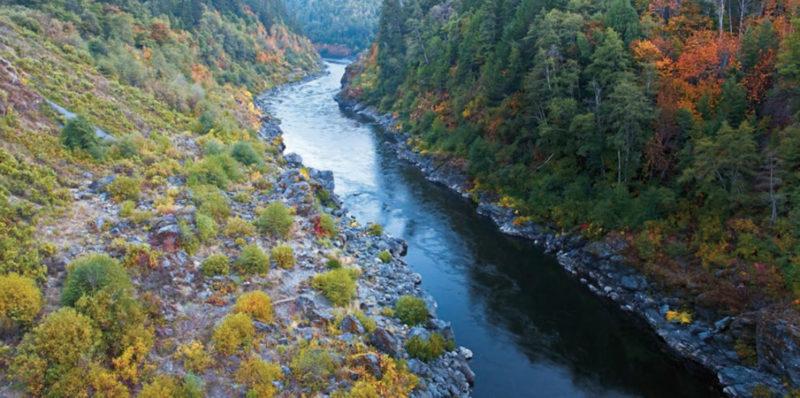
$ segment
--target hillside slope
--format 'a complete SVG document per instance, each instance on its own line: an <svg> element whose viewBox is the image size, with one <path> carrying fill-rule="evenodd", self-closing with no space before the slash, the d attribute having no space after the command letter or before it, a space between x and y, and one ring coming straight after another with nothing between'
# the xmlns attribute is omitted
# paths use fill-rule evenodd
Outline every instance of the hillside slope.
<svg viewBox="0 0 800 398"><path fill-rule="evenodd" d="M380 233L378 226L360 227L337 204L330 175L284 160L278 124L258 111L253 94L319 72L319 58L308 40L286 29L279 1L158 1L58 1L0 5L0 231L0 396L141 397L255 396L344 395L468 394L472 375L461 352L454 350L452 330L427 310L424 294L402 258L403 244ZM405 364L415 364L416 375Z"/></svg>
<svg viewBox="0 0 800 398"><path fill-rule="evenodd" d="M434 164L456 168L469 176L468 190L475 200L489 198L514 217L513 224L522 230L537 224L555 232L606 242L668 295L681 298L660 316L691 331L693 319L712 323L732 314L735 326L723 336L741 364L777 374L796 389L800 379L789 365L798 354L798 284L800 249L796 180L800 177L797 110L797 66L800 61L797 3L767 0L738 2L612 0L605 2L524 0L405 1L385 0L376 42L349 71L342 97L390 113L397 129L411 134L407 144ZM778 330L780 343L766 335Z"/></svg>
<svg viewBox="0 0 800 398"><path fill-rule="evenodd" d="M342 1L320 0L286 0L287 11L291 17L297 24L303 33L313 41L323 56L344 57L355 54L368 47L375 36L380 8L380 0L354 0Z"/></svg>

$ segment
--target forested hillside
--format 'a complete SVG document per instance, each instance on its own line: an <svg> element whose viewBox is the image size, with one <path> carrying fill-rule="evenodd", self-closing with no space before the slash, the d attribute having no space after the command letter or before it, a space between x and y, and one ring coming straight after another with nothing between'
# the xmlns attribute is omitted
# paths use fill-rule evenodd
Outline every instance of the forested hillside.
<svg viewBox="0 0 800 398"><path fill-rule="evenodd" d="M257 111L253 95L319 71L320 60L310 41L288 29L281 1L260 0L146 1L59 0L55 1L0 1L0 396L99 397L310 396L322 391L339 396L406 396L417 387L470 389L466 381L442 380L442 370L466 361L453 352L453 341L435 330L406 344L408 327L429 319L420 288L408 280L401 289L375 274L378 266L391 270L393 282L412 274L399 258L398 243L381 234L379 225L368 229L333 217L332 178L285 160L277 122ZM414 376L403 363L366 344L372 333L382 334L394 357L420 358L431 363L428 375ZM394 298L391 303L348 306L360 294ZM442 356L449 358L440 365L432 364ZM347 248L338 237L347 233Z"/></svg>
<svg viewBox="0 0 800 398"><path fill-rule="evenodd" d="M800 20L796 19L799 4L791 0L635 0L588 1L584 0L384 0L376 43L353 69L345 94L394 113L413 136L413 144L424 153L465 158L476 190L499 191L501 204L517 209L520 223L531 220L592 238L617 234L628 243L630 262L685 299L687 308L711 308L723 313L772 312L795 323L795 306L800 295L800 127L797 117L800 82ZM752 342L742 341L736 348L743 359L753 355Z"/></svg>
<svg viewBox="0 0 800 398"><path fill-rule="evenodd" d="M360 51L368 47L375 35L381 5L379 0L286 0L286 6L289 13L300 30L314 42L324 56L347 56Z"/></svg>

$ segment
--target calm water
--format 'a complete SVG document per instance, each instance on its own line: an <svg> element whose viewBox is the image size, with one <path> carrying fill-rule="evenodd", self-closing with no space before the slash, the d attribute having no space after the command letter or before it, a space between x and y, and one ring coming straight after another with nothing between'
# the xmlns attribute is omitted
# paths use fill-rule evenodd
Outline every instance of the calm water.
<svg viewBox="0 0 800 398"><path fill-rule="evenodd" d="M655 338L635 321L594 296L561 269L552 257L524 242L501 235L489 221L476 215L474 207L446 189L427 182L419 172L381 145L381 132L377 127L348 118L334 100L345 65L328 62L329 74L309 82L287 88L273 99L272 112L281 119L287 151L300 154L308 166L334 171L336 180L336 192L361 222L379 222L390 234L406 239L410 245L406 261L424 277L423 287L439 301L438 316L453 323L458 342L475 352L471 365L478 376L473 394L477 397L599 397L636 396L661 397L718 395L707 377L691 371L663 351Z"/></svg>

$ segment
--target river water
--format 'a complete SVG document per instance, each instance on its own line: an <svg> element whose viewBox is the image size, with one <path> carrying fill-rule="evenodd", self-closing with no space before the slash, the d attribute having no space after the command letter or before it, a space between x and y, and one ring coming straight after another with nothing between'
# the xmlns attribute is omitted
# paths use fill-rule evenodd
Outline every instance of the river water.
<svg viewBox="0 0 800 398"><path fill-rule="evenodd" d="M421 173L381 144L381 130L372 124L355 120L342 112L333 98L339 89L345 65L337 62L327 62L328 74L306 83L290 86L278 92L270 105L271 112L280 119L287 151L300 154L308 166L335 172L335 191L361 223L378 222L389 234L408 240L409 248L406 260L424 279L423 286L438 302L437 316L453 323L458 344L470 348L475 355L470 364L477 375L474 393L476 397L609 397L627 396L668 397L719 396L706 373L689 370L682 362L665 353L654 335L629 316L596 297L560 268L553 257L525 242L501 234L490 221L476 214L474 206L448 190L425 180Z"/></svg>

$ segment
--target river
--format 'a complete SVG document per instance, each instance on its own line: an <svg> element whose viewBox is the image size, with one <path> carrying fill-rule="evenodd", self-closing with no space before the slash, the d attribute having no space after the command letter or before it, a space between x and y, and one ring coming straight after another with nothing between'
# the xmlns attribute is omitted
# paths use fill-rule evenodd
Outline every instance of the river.
<svg viewBox="0 0 800 398"><path fill-rule="evenodd" d="M666 353L656 337L636 320L595 296L558 266L554 258L526 242L501 234L490 221L476 214L474 206L448 190L425 180L421 173L381 144L381 130L372 124L352 119L341 111L333 98L339 89L345 65L338 62L326 62L329 73L316 79L278 91L268 108L280 119L287 151L301 155L306 165L334 172L337 193L361 223L378 222L391 235L405 239L410 244L406 261L424 278L423 286L438 302L437 316L453 323L458 344L470 348L475 355L470 364L477 375L474 393L476 397L616 397L625 396L672 397L719 396L707 373L690 370L683 362Z"/></svg>

